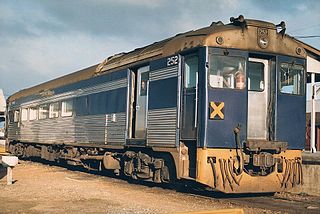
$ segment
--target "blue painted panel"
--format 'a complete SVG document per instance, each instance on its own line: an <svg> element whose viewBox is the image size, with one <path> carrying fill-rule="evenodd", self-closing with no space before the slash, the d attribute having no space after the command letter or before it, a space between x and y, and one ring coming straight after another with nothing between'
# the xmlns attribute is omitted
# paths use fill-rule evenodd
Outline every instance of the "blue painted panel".
<svg viewBox="0 0 320 214"><path fill-rule="evenodd" d="M91 115L114 113L125 112L126 110L126 100L127 89L125 88L121 88L115 90L88 95L88 114Z"/></svg>
<svg viewBox="0 0 320 214"><path fill-rule="evenodd" d="M68 85L54 89L56 95L57 94L64 93L64 92L76 90L82 88L90 87L91 86L100 84L108 82L113 81L127 77L127 70L122 70L120 71L114 72L101 75L85 80L83 80L79 82Z"/></svg>
<svg viewBox="0 0 320 214"><path fill-rule="evenodd" d="M92 86L99 84L105 83L111 81L113 81L127 77L127 71L125 68L124 70L116 71L114 72L101 75L85 80L84 80L71 84L57 88L54 88L55 95L61 94L66 92L75 90ZM41 98L41 96L39 95L29 95L31 96L24 97L17 100L15 102L17 105L37 99Z"/></svg>
<svg viewBox="0 0 320 214"><path fill-rule="evenodd" d="M207 82L203 82L208 89L205 95L205 90L200 88L200 93L202 89L202 92L199 98L203 100L202 103L202 107L201 112L208 112L202 115L202 124L206 124L206 127L202 126L201 135L201 139L200 146L212 148L213 147L218 147L225 148L227 147L232 148L236 148L235 136L233 130L239 123L241 127L240 138L241 141L246 140L247 136L247 103L248 97L246 88L242 90L233 89L213 88L209 86ZM210 102L224 102L224 120L213 120L209 119L210 115ZM209 48L209 54L224 55L226 51L229 56L239 56L247 58L248 56L248 52L232 49Z"/></svg>
<svg viewBox="0 0 320 214"><path fill-rule="evenodd" d="M162 59L155 60L151 62L150 63L150 71L155 70L156 70L167 67L167 58L160 58Z"/></svg>
<svg viewBox="0 0 320 214"><path fill-rule="evenodd" d="M306 131L305 133L306 115L305 110L306 106L305 101L306 101L305 96L299 96L287 95L278 93L277 106L277 110L276 115L277 113L276 128L276 140L281 141L287 141L290 149L303 149L305 145L305 137Z"/></svg>
<svg viewBox="0 0 320 214"><path fill-rule="evenodd" d="M112 113L126 112L127 100L127 88L120 88L120 89L109 91L107 94L107 99L106 112L107 114Z"/></svg>
<svg viewBox="0 0 320 214"><path fill-rule="evenodd" d="M276 134L275 138L279 141L284 141L288 142L290 149L303 149L305 144L305 140L306 108L306 99L305 94L301 95L297 95L285 94L280 93L278 86L277 87L276 114ZM281 62L292 62L294 59L296 64L305 65L305 60L289 58L289 57L280 56L276 58L278 63L277 74L277 83L279 80L279 71Z"/></svg>
<svg viewBox="0 0 320 214"><path fill-rule="evenodd" d="M97 93L88 95L88 111L89 115L92 115L105 114L106 110L107 100L107 92L100 92L102 93Z"/></svg>
<svg viewBox="0 0 320 214"><path fill-rule="evenodd" d="M81 97L76 97L74 100L74 109L76 116L84 116L89 114L89 109L88 96L83 96Z"/></svg>
<svg viewBox="0 0 320 214"><path fill-rule="evenodd" d="M177 107L177 81L178 81L177 77L172 77L174 78L163 79L158 81L154 81L150 82L149 89L149 101L148 108L149 110L162 108L166 108Z"/></svg>
<svg viewBox="0 0 320 214"><path fill-rule="evenodd" d="M210 115L210 109L207 116L207 147L226 147L235 148L235 138L233 130L239 123L241 127L241 132L240 137L241 141L246 139L247 129L247 90L218 89L209 89L208 94L208 109L209 107L209 102L224 102L224 120L214 120L208 119Z"/></svg>

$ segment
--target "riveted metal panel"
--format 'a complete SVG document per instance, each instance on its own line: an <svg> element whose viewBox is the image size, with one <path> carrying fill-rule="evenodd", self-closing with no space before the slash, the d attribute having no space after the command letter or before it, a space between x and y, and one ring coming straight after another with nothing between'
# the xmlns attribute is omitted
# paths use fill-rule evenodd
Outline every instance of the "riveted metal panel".
<svg viewBox="0 0 320 214"><path fill-rule="evenodd" d="M105 115L89 115L85 116L75 117L75 131L76 129L75 141L78 143L98 143L102 144L104 143L105 135Z"/></svg>
<svg viewBox="0 0 320 214"><path fill-rule="evenodd" d="M150 110L148 113L147 137L147 144L151 146L170 146L174 147L176 143L176 138L177 134L176 130L177 124L177 108L164 108L162 109L158 109Z"/></svg>
<svg viewBox="0 0 320 214"><path fill-rule="evenodd" d="M125 141L125 132L126 116L125 111L121 113L102 115L91 115L76 117L71 117L50 119L34 121L23 123L20 128L12 125L9 127L10 139L16 139L24 142L47 143L78 143L117 144L123 144Z"/></svg>
<svg viewBox="0 0 320 214"><path fill-rule="evenodd" d="M174 77L176 77L178 74L178 66L176 65L177 66L173 66L160 69L151 71L150 74L150 81L155 81L169 78Z"/></svg>
<svg viewBox="0 0 320 214"><path fill-rule="evenodd" d="M21 122L20 129L20 136L14 136L14 140L15 139L25 142L48 143L63 143L61 142L68 143L75 142L75 128L74 121L73 117L66 117L64 118L59 118L39 120L27 122Z"/></svg>
<svg viewBox="0 0 320 214"><path fill-rule="evenodd" d="M125 143L126 133L126 114L124 111L123 113L111 114L106 115L106 124L105 136L106 144L112 144L116 143L119 144L123 144Z"/></svg>

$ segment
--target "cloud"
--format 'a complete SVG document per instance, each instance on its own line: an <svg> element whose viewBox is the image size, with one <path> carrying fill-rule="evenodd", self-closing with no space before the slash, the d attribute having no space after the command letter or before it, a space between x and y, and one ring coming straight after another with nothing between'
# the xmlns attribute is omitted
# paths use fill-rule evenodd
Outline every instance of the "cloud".
<svg viewBox="0 0 320 214"><path fill-rule="evenodd" d="M120 38L108 37L109 38L93 37L92 35L80 34L76 35L70 34L58 37L52 36L37 38L27 38L7 40L6 43L1 45L1 51L7 55L0 60L0 69L1 77L0 82L1 88L6 88L6 94L10 94L16 91L57 77L101 62L105 58L115 53L125 51L129 51L135 47L128 41Z"/></svg>

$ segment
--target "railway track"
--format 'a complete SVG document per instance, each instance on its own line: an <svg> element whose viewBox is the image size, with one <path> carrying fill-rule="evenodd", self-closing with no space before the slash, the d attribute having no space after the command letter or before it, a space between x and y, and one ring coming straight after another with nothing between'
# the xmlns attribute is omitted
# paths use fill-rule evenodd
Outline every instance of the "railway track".
<svg viewBox="0 0 320 214"><path fill-rule="evenodd" d="M208 199L214 199L220 201L220 202L231 203L236 206L243 207L257 208L262 209L269 210L274 212L287 213L301 213L320 214L320 198L313 196L305 196L295 195L287 193L276 193L275 195L261 194L247 194L231 195L209 191L201 191L201 189L195 188L189 188L183 193L197 197Z"/></svg>
<svg viewBox="0 0 320 214"><path fill-rule="evenodd" d="M218 192L214 192L206 189L204 187L194 183L187 185L182 183L172 184L155 184L147 182L135 181L131 181L128 182L140 185L153 187L157 186L162 188L163 192L158 188L159 194L164 193L172 190L195 198L195 200L200 199L218 201L222 203L230 203L237 207L243 208L243 207L263 209L264 210L269 210L276 213L288 213L297 214L295 213L320 214L320 197L304 195L298 195L287 193L265 194L226 194Z"/></svg>
<svg viewBox="0 0 320 214"><path fill-rule="evenodd" d="M265 210L267 214L271 212L278 213L320 213L320 197L300 195L296 195L285 193L276 193L275 195L257 194L241 194L233 195L220 193L207 190L202 186L196 185L193 183L184 183L166 184L158 185L153 183L130 180L128 186L126 181L120 178L108 180L108 182L113 182L117 181L117 185L124 186L134 192L143 189L150 193L155 194L161 197L161 195L170 195L183 200L184 198L193 203L207 204L216 204L220 202L219 204L224 204L229 207L232 205L232 207L245 208L255 208ZM78 176L69 178L81 182L93 182L96 178L98 182L103 177L115 178L116 177L109 174L94 171L90 171L90 173L85 169L81 167L64 166L61 164L49 163L55 167L57 173L65 172L67 171L61 169L67 168L71 171L79 172L86 172L88 173L75 174ZM40 164L49 166L47 161L40 161Z"/></svg>
<svg viewBox="0 0 320 214"><path fill-rule="evenodd" d="M275 196L271 197L246 197L234 199L229 199L234 203L244 205L252 207L264 209L268 209L274 211L279 211L289 213L320 213L320 205L319 201L305 201L288 199Z"/></svg>
<svg viewBox="0 0 320 214"><path fill-rule="evenodd" d="M129 183L146 186L155 187L161 187L163 190L168 191L172 190L178 192L197 198L202 198L208 200L213 200L226 203L231 203L238 207L244 207L257 208L261 209L270 210L274 212L289 213L293 214L297 213L320 214L320 197L310 196L295 195L288 193L277 193L273 195L269 194L226 194L218 192L214 192L206 189L206 187L202 186L197 183L192 182L187 183L161 184L156 184L149 182L145 182L138 180L127 180ZM86 172L93 174L121 179L122 178L117 177L112 174L95 171L88 171L82 167L78 167L68 166L67 168L72 170ZM43 161L39 161L45 164L49 162ZM160 188L159 190L161 195Z"/></svg>

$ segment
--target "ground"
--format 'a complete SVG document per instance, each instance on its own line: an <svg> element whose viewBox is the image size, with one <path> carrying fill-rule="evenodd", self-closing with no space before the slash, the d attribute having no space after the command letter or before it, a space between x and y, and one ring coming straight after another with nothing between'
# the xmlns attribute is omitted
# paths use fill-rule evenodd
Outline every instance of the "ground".
<svg viewBox="0 0 320 214"><path fill-rule="evenodd" d="M14 168L13 175L15 181L13 185L7 186L5 178L3 175L4 170L2 167L0 174L0 213L108 213L183 213L192 211L211 210L231 208L242 208L245 213L272 213L277 212L273 209L269 210L262 207L256 206L252 207L246 203L238 202L217 197L208 197L201 194L186 193L175 189L156 186L129 183L125 180L84 172L71 170L61 167L26 161L20 161L20 164ZM310 212L315 207L311 207Z"/></svg>

